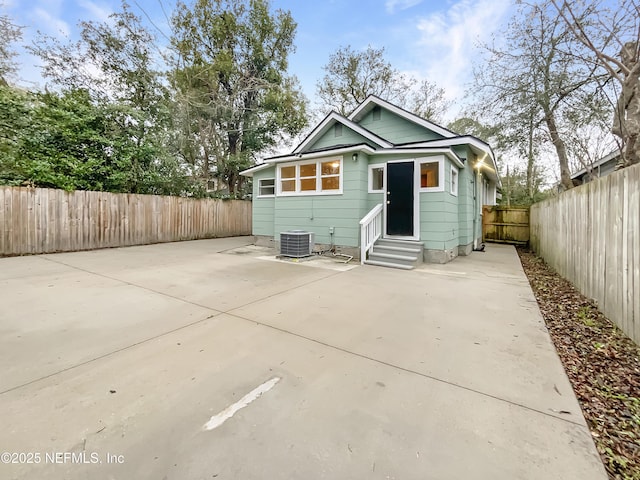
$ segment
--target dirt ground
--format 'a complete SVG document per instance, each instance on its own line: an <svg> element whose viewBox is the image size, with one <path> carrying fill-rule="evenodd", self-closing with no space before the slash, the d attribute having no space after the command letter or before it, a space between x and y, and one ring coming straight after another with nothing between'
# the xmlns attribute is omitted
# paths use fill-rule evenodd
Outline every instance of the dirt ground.
<svg viewBox="0 0 640 480"><path fill-rule="evenodd" d="M640 479L640 348L599 311L594 303L577 291L569 282L558 275L539 258L526 249L519 249L519 255L558 353L572 384L610 479Z"/></svg>

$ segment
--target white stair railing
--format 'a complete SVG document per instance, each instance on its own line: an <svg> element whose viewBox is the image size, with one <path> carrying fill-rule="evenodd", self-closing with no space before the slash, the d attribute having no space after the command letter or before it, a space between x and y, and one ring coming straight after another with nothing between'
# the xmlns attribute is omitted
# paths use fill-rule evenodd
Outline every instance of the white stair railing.
<svg viewBox="0 0 640 480"><path fill-rule="evenodd" d="M383 205L378 203L360 222L361 231L360 234L361 241L360 256L361 264L363 264L367 257L369 252L378 238L380 238L382 230L382 219Z"/></svg>

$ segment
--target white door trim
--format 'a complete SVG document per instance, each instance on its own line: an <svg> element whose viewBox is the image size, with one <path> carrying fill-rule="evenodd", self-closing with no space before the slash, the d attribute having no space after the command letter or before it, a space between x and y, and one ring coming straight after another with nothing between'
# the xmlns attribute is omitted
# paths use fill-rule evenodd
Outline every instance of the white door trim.
<svg viewBox="0 0 640 480"><path fill-rule="evenodd" d="M385 187L384 191L383 212L383 238L407 240L420 240L420 209L419 211L420 203L420 193L419 189L420 185L419 165L419 161L413 158L408 159L392 160L385 162L388 163L414 163L413 208L414 206L413 215L414 222L413 229L413 236L409 236L387 235L387 207L388 183L387 174L388 170L385 165L384 174L384 183Z"/></svg>

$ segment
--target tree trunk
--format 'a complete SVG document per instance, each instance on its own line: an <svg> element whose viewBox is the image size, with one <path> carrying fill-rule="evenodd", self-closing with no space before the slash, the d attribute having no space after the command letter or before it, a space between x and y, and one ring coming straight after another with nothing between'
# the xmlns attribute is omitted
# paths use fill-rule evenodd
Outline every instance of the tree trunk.
<svg viewBox="0 0 640 480"><path fill-rule="evenodd" d="M236 157L239 149L240 137L237 131L237 127L231 124L230 129L234 129L228 133L229 153L229 158ZM231 196L235 194L237 185L235 173L232 168L227 167L226 169L229 193Z"/></svg>
<svg viewBox="0 0 640 480"><path fill-rule="evenodd" d="M506 190L507 196L506 194L507 200L507 207L510 207L511 203L511 195L510 180L509 167L507 164L506 171Z"/></svg>
<svg viewBox="0 0 640 480"><path fill-rule="evenodd" d="M627 42L620 53L623 64L628 68L622 83L622 89L615 109L612 129L612 133L621 138L623 147L622 154L622 161L619 166L626 167L640 162L640 144L639 140L640 132L640 63L636 57L637 46L636 42Z"/></svg>
<svg viewBox="0 0 640 480"><path fill-rule="evenodd" d="M565 144L558 131L557 126L553 112L545 109L545 121L547 125L552 142L556 150L560 167L560 174L561 184L564 190L567 190L573 188L573 183L570 174L568 158Z"/></svg>
<svg viewBox="0 0 640 480"><path fill-rule="evenodd" d="M535 172L534 164L535 160L534 158L533 145L534 129L533 122L533 118L534 117L530 116L529 121L528 141L527 160L527 171L526 182L527 194L531 202L533 201L534 193L534 170Z"/></svg>

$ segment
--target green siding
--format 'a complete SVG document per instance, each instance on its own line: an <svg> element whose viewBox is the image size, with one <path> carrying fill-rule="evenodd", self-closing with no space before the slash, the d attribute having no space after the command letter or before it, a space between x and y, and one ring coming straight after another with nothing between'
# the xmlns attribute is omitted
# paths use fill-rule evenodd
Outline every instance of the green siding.
<svg viewBox="0 0 640 480"><path fill-rule="evenodd" d="M253 180L252 220L252 235L274 236L274 214L275 198L271 197L267 198L258 198L259 179L275 178L275 167L271 167L254 173Z"/></svg>
<svg viewBox="0 0 640 480"><path fill-rule="evenodd" d="M445 158L444 171L444 192L420 192L420 237L424 244L426 249L440 250L453 249L459 245L460 229L458 218L458 198L450 193L451 169L451 162Z"/></svg>
<svg viewBox="0 0 640 480"><path fill-rule="evenodd" d="M254 173L253 231L254 235L269 235L278 240L280 232L295 229L300 229L315 232L317 243L328 244L332 241L328 227L334 227L333 243L338 246L358 247L360 233L359 220L376 205L384 202L384 193L367 194L368 182L368 163L378 164L403 157L396 155L370 157L360 152L359 161L353 162L349 153L343 156L343 195L288 196L272 198L257 198L257 190L260 178L275 178L275 167ZM474 190L475 174L467 165L459 170L457 196L450 194L451 162L445 157L444 176L444 192L419 192L420 238L427 249L442 250L454 249L458 246L472 244L474 237L474 216L476 220L476 236L481 234L481 218L475 209ZM464 158L471 158L471 152L464 150L457 153Z"/></svg>
<svg viewBox="0 0 640 480"><path fill-rule="evenodd" d="M373 110L366 114L358 124L363 127L390 142L396 144L433 140L440 139L444 137L426 128L409 121L394 113L381 108L380 120L373 120Z"/></svg>
<svg viewBox="0 0 640 480"><path fill-rule="evenodd" d="M459 206L458 213L459 217L460 239L460 245L466 245L471 244L474 240L474 217L475 219L476 233L475 238L481 238L481 219L478 208L475 202L475 187L476 177L471 165L474 155L467 146L454 147L454 150L460 157L467 159L466 164L466 168L460 170L459 175Z"/></svg>
<svg viewBox="0 0 640 480"><path fill-rule="evenodd" d="M333 244L340 246L348 246L355 247L359 246L359 236L360 232L359 221L367 212L367 156L362 154L357 162L353 162L349 153L343 157L343 195L321 195L276 197L275 201L274 230L277 241L281 232L294 229L299 229L314 232L316 243L330 244L332 239L328 229L334 226Z"/></svg>
<svg viewBox="0 0 640 480"><path fill-rule="evenodd" d="M342 135L337 137L335 135L333 127L331 128L317 140L306 148L305 151L310 151L340 145L349 145L367 143L371 143L370 140L345 126L342 127Z"/></svg>

